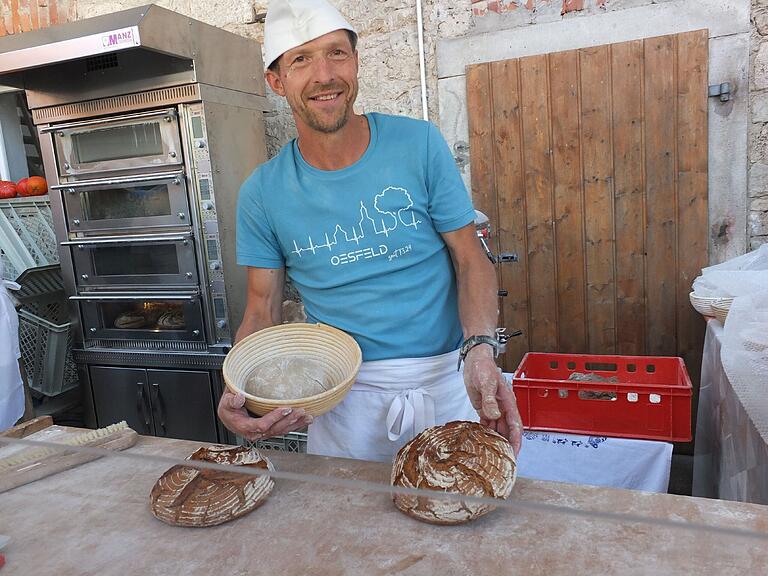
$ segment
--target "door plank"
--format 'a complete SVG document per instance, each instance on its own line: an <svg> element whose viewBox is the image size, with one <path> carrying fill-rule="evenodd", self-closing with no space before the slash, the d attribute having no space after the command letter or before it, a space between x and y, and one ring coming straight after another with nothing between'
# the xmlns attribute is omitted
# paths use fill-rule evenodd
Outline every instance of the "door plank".
<svg viewBox="0 0 768 576"><path fill-rule="evenodd" d="M529 335L531 349L537 351L556 351L558 347L557 336L557 309L553 227L551 143L550 136L548 69L546 56L534 56L520 59L523 157L525 169L524 178L527 225L526 230L527 240L529 279Z"/></svg>
<svg viewBox="0 0 768 576"><path fill-rule="evenodd" d="M557 275L559 352L579 353L586 348L587 336L585 293L585 262L583 228L583 201L579 113L580 115L578 52L568 51L549 54L549 65L551 85L552 131L555 231Z"/></svg>
<svg viewBox="0 0 768 576"><path fill-rule="evenodd" d="M523 328L523 335L508 341L502 362L503 370L513 372L529 348L528 321L528 281L526 237L525 200L523 180L522 135L519 83L519 60L508 60L491 64L492 85L500 89L493 89L493 102L494 150L498 212L497 228L499 252L511 252L519 254L519 263L503 263L499 265L501 284L508 291L508 295L501 299L503 324L510 331Z"/></svg>
<svg viewBox="0 0 768 576"><path fill-rule="evenodd" d="M673 35L644 40L645 157L647 188L647 219L646 223L647 277L647 352L652 355L673 355L677 353L676 339L677 245L676 220L677 216L676 161L677 150L676 111L677 106L675 69L676 65L676 40Z"/></svg>
<svg viewBox="0 0 768 576"><path fill-rule="evenodd" d="M616 287L617 353L627 355L641 355L645 353L646 334L645 317L645 241L644 237L645 209L644 155L643 138L643 93L639 89L638 80L643 76L643 40L613 44L611 66L613 110L612 121L615 189L614 196L616 227Z"/></svg>
<svg viewBox="0 0 768 576"><path fill-rule="evenodd" d="M708 221L708 104L707 100L708 70L707 62L708 50L708 34L706 30L702 30L678 35L678 91L677 96L678 114L678 274L677 297L677 353L685 362L694 385L693 407L698 405L698 388L705 327L704 319L692 309L688 296L694 279L708 263L707 253L708 249L707 226L702 224ZM693 409L693 425L695 430L696 413Z"/></svg>
<svg viewBox="0 0 768 576"><path fill-rule="evenodd" d="M585 244L588 333L587 349L592 353L609 354L615 352L615 301L613 191L611 125L610 80L610 50L607 45L580 50L581 93L582 157L583 161Z"/></svg>

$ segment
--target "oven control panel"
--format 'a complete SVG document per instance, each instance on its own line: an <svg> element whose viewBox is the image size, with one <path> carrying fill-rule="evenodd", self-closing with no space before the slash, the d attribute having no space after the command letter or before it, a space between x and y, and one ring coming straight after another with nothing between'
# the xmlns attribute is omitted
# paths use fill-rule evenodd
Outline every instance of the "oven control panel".
<svg viewBox="0 0 768 576"><path fill-rule="evenodd" d="M189 129L191 136L191 152L192 158L190 176L194 181L194 187L197 191L202 228L201 232L203 256L206 265L211 309L216 337L216 342L231 340L231 335L228 316L222 257L216 210L216 199L212 175L210 154L207 141L205 119L201 104L191 104L189 108Z"/></svg>

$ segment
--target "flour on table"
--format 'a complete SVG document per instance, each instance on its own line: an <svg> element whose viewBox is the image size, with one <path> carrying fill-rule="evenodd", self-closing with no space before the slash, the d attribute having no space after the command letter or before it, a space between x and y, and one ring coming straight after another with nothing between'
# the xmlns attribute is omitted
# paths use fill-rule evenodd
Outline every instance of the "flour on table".
<svg viewBox="0 0 768 576"><path fill-rule="evenodd" d="M332 388L334 384L327 378L324 364L320 361L299 356L287 356L268 360L258 365L247 380L244 391L255 396L268 399L287 400L304 398L321 393Z"/></svg>

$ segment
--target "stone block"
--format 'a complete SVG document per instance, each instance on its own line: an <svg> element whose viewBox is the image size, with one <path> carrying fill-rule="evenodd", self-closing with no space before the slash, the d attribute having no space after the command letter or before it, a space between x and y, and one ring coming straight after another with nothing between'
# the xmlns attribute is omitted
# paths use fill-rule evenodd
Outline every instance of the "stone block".
<svg viewBox="0 0 768 576"><path fill-rule="evenodd" d="M749 197L759 197L768 195L768 165L759 162L752 165L749 171Z"/></svg>
<svg viewBox="0 0 768 576"><path fill-rule="evenodd" d="M768 236L758 236L750 238L750 244L749 251L755 250L764 244L768 244Z"/></svg>
<svg viewBox="0 0 768 576"><path fill-rule="evenodd" d="M768 14L758 14L754 19L754 20L758 33L762 36L768 35Z"/></svg>
<svg viewBox="0 0 768 576"><path fill-rule="evenodd" d="M768 212L768 195L763 197L757 198L752 199L750 203L750 211L755 212Z"/></svg>
<svg viewBox="0 0 768 576"><path fill-rule="evenodd" d="M768 88L768 42L764 42L760 46L754 61L753 75L753 84L756 89L764 89Z"/></svg>
<svg viewBox="0 0 768 576"><path fill-rule="evenodd" d="M768 122L768 92L757 92L752 95L751 102L751 123L763 123Z"/></svg>
<svg viewBox="0 0 768 576"><path fill-rule="evenodd" d="M768 235L768 212L750 212L748 218L748 228L750 237Z"/></svg>

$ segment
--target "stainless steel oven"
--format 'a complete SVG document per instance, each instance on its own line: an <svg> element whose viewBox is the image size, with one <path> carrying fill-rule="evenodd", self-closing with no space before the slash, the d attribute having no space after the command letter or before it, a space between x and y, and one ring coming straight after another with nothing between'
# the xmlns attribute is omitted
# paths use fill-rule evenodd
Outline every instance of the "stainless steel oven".
<svg viewBox="0 0 768 576"><path fill-rule="evenodd" d="M178 167L183 161L178 116L175 109L170 108L117 116L106 119L89 120L61 124L45 129L53 134L59 176L63 178L89 176L96 174L107 174L129 170L155 170L166 167Z"/></svg>
<svg viewBox="0 0 768 576"><path fill-rule="evenodd" d="M99 291L101 292L82 292L69 298L79 303L82 316L82 326L87 335L88 342L105 346L123 345L127 341L134 341L138 349L143 341L148 349L155 346L148 344L169 341L197 342L204 343L206 339L200 295L195 291L161 292L147 293Z"/></svg>
<svg viewBox="0 0 768 576"><path fill-rule="evenodd" d="M62 242L62 246L69 246L72 251L72 258L77 274L75 278L78 288L129 286L155 287L160 286L198 286L198 278L195 248L192 231L177 233L88 237Z"/></svg>
<svg viewBox="0 0 768 576"><path fill-rule="evenodd" d="M112 232L126 230L147 229L190 225L190 213L187 188L183 171L167 173L155 173L53 185L52 189L62 191L68 225L73 232L94 233Z"/></svg>
<svg viewBox="0 0 768 576"><path fill-rule="evenodd" d="M239 186L265 158L264 113L268 109L259 43L151 4L63 26L0 38L0 84L24 89L40 141L66 292L71 304L73 353L84 388L85 412L89 425L108 425L116 418L129 420L136 407L123 392L130 389L135 399L137 383L155 382L169 396L167 420L159 415L161 430L164 422L201 420L200 405L215 423L215 399L223 388L220 369L245 308L246 270L236 265L235 218ZM209 430L201 440L212 441L228 439Z"/></svg>

